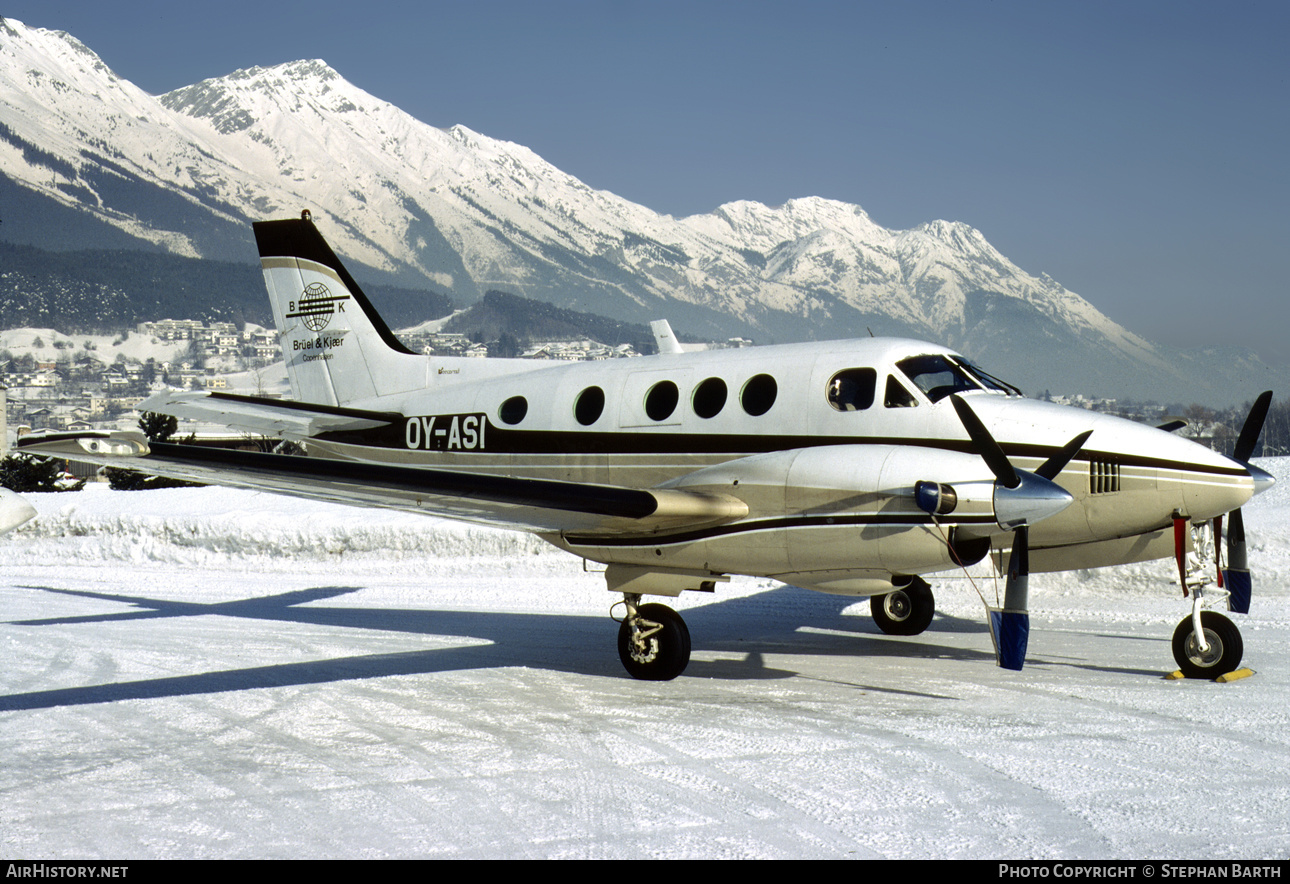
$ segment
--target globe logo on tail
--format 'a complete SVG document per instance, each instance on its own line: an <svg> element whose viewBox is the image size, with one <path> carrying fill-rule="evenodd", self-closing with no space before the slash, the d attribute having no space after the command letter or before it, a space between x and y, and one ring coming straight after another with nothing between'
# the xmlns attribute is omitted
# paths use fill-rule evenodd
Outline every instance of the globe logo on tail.
<svg viewBox="0 0 1290 884"><path fill-rule="evenodd" d="M300 299L291 305L291 312L287 313L287 318L300 318L306 327L313 332L319 332L327 327L334 313L345 311L342 302L348 299L348 294L337 296L332 295L326 285L320 282L312 282L305 287Z"/></svg>

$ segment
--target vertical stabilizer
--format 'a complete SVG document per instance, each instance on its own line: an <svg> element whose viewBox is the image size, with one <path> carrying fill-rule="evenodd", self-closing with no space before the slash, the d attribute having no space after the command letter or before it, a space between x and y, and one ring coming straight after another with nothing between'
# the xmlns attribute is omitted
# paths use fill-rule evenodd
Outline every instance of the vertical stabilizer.
<svg viewBox="0 0 1290 884"><path fill-rule="evenodd" d="M677 339L667 319L651 321L650 325L659 354L677 354L685 351Z"/></svg>
<svg viewBox="0 0 1290 884"><path fill-rule="evenodd" d="M398 341L310 220L307 212L300 219L260 222L253 224L266 283L293 393L299 401L338 405L399 393L425 385L427 358L410 351Z"/></svg>

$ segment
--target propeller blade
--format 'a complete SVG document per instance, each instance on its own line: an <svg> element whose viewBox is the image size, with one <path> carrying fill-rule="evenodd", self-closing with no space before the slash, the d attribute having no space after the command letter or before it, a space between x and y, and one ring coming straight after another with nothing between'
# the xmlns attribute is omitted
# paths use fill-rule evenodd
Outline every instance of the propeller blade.
<svg viewBox="0 0 1290 884"><path fill-rule="evenodd" d="M1016 488L1020 483L1020 479L1004 452L966 402L957 395L951 395L951 402L972 442L976 452L985 462L1000 484L1008 488Z"/></svg>
<svg viewBox="0 0 1290 884"><path fill-rule="evenodd" d="M1248 567L1247 548L1242 511L1238 508L1230 513L1227 534L1227 569L1221 573L1229 595L1228 602L1230 612L1249 613L1252 594L1252 580ZM1233 451L1233 459L1247 465L1256 482L1256 492L1263 489L1258 485L1267 474L1248 465L1268 414L1273 392L1265 391L1255 401L1244 423Z"/></svg>
<svg viewBox="0 0 1290 884"><path fill-rule="evenodd" d="M1233 458L1242 463L1247 463L1252 455L1268 412L1273 393L1265 390L1256 400L1249 413L1240 433L1233 452Z"/></svg>
<svg viewBox="0 0 1290 884"><path fill-rule="evenodd" d="M1071 439L1059 452L1051 457L1035 470L1035 474L1052 481L1079 451L1092 434L1093 430L1088 430Z"/></svg>
<svg viewBox="0 0 1290 884"><path fill-rule="evenodd" d="M1177 419L1168 421L1157 426L1156 428L1166 432L1174 432L1188 426L1188 421L1181 419Z"/></svg>
<svg viewBox="0 0 1290 884"><path fill-rule="evenodd" d="M997 663L1000 667L1018 671L1022 670L1028 645L1029 629L1028 600L1028 527L1022 526L1014 531L1014 543L1008 566L1003 609L990 609L990 624L996 650Z"/></svg>
<svg viewBox="0 0 1290 884"><path fill-rule="evenodd" d="M1238 613L1249 613L1252 593L1252 580L1248 567L1246 538L1241 509L1237 508L1228 515L1227 544L1227 568L1223 573L1224 582L1229 593L1229 610Z"/></svg>

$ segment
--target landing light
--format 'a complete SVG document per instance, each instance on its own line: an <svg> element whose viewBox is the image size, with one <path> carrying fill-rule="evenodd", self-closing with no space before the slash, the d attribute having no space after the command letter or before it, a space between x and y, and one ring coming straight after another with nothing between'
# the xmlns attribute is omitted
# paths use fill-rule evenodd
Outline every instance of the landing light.
<svg viewBox="0 0 1290 884"><path fill-rule="evenodd" d="M931 515L947 515L953 512L958 502L957 494L951 486L941 483L929 481L918 481L915 486L915 500L919 508Z"/></svg>
<svg viewBox="0 0 1290 884"><path fill-rule="evenodd" d="M90 454L117 456L139 456L147 454L149 450L145 442L133 438L116 436L112 437L82 438L77 440L81 448Z"/></svg>

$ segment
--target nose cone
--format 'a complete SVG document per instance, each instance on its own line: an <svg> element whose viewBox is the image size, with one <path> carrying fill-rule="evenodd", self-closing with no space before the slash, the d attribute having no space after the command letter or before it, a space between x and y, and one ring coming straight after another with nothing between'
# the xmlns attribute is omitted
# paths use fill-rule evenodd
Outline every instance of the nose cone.
<svg viewBox="0 0 1290 884"><path fill-rule="evenodd" d="M1011 530L1022 525L1032 525L1065 509L1074 501L1073 495L1053 482L1028 471L1016 470L1020 482L1015 488L1008 488L996 483L993 500L996 521L1002 529Z"/></svg>
<svg viewBox="0 0 1290 884"><path fill-rule="evenodd" d="M1253 494L1257 495L1271 488L1276 482L1276 478L1269 473L1251 464L1245 464L1246 469L1254 481L1254 489Z"/></svg>

